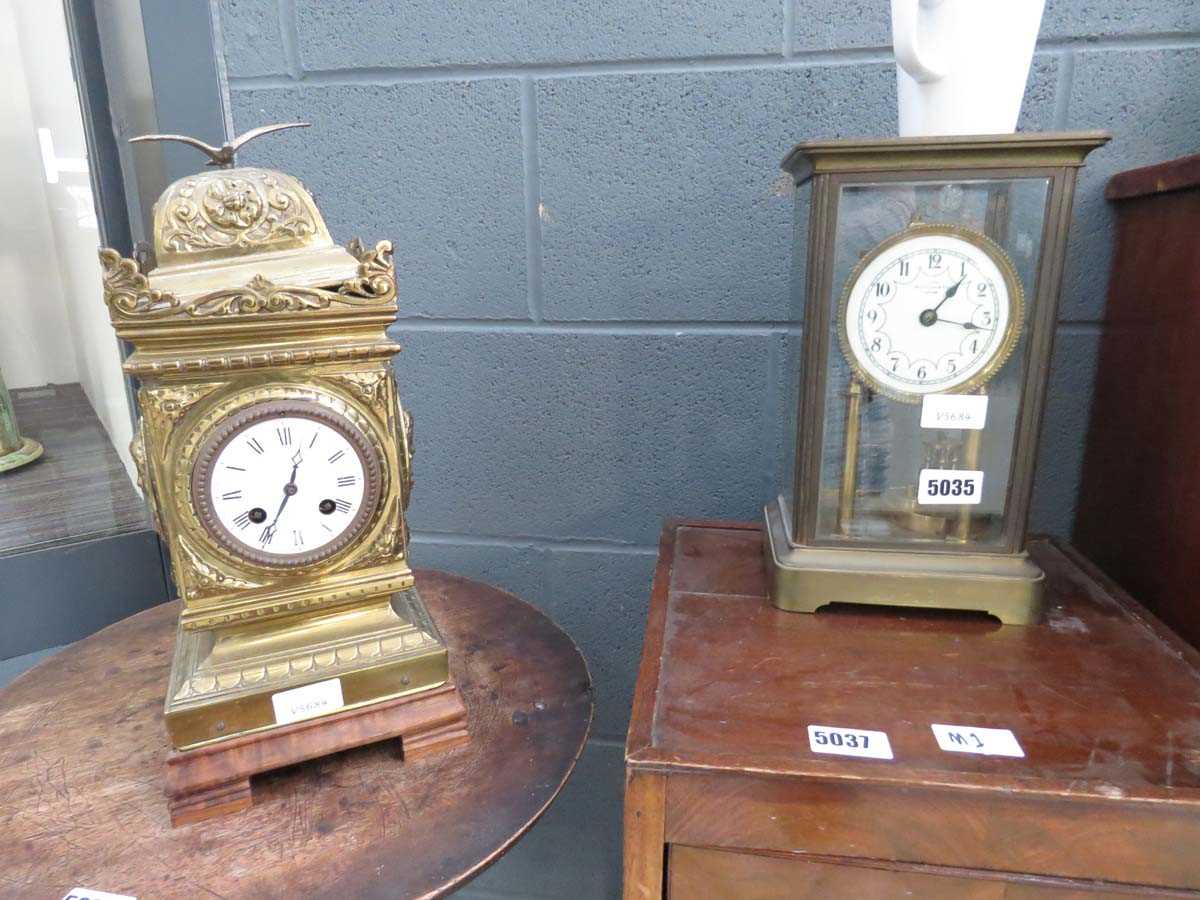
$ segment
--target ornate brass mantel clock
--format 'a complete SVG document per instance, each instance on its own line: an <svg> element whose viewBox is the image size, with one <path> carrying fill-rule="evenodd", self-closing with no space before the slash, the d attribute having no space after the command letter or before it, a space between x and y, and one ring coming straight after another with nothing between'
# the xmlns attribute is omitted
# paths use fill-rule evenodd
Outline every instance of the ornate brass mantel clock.
<svg viewBox="0 0 1200 900"><path fill-rule="evenodd" d="M767 563L773 601L786 610L813 611L832 602L969 609L989 612L1007 623L1027 623L1040 614L1043 574L1024 552L1027 515L1076 173L1088 153L1108 140L1101 133L810 142L795 147L783 164L797 181L798 204L811 194L807 256L793 267L807 284L793 483L765 512Z"/></svg>
<svg viewBox="0 0 1200 900"><path fill-rule="evenodd" d="M400 349L385 333L398 311L390 244L335 246L312 198L295 178L275 170L222 167L184 178L169 186L154 208L154 267L148 271L111 250L101 251L106 301L116 332L134 346L124 368L139 380L140 423L132 446L143 489L168 549L182 609L166 704L166 725L176 749L192 748L420 692L447 681L447 650L416 591L408 557L405 511L411 486L411 422L398 400L389 360ZM230 166L235 146L209 150L216 164Z"/></svg>

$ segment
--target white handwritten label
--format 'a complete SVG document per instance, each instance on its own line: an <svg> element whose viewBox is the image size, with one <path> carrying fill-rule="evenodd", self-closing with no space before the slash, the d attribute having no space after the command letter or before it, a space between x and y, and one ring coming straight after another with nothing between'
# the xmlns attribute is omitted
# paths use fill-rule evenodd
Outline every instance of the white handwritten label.
<svg viewBox="0 0 1200 900"><path fill-rule="evenodd" d="M931 727L941 751L1020 758L1025 755L1014 734L1011 730L958 725L932 724Z"/></svg>
<svg viewBox="0 0 1200 900"><path fill-rule="evenodd" d="M91 889L78 887L71 890L62 900L136 900L136 897Z"/></svg>
<svg viewBox="0 0 1200 900"><path fill-rule="evenodd" d="M972 505L981 503L984 472L975 470L921 469L918 478L918 490L917 501L919 505Z"/></svg>
<svg viewBox="0 0 1200 900"><path fill-rule="evenodd" d="M288 724L309 719L336 711L344 705L340 677L273 694L272 700L277 724Z"/></svg>
<svg viewBox="0 0 1200 900"><path fill-rule="evenodd" d="M988 397L984 395L946 394L931 394L923 396L920 425L924 429L959 429L980 430L985 427L988 403Z"/></svg>
<svg viewBox="0 0 1200 900"><path fill-rule="evenodd" d="M893 756L887 734L880 731L852 729L821 725L808 725L808 732L811 752L839 755L891 760Z"/></svg>

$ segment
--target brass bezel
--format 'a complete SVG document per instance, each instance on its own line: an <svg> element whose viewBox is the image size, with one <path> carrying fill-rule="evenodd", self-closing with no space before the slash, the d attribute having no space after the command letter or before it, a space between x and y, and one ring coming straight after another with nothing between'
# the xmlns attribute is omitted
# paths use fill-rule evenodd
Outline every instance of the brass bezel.
<svg viewBox="0 0 1200 900"><path fill-rule="evenodd" d="M906 241L925 236L945 236L959 239L974 246L989 256L1001 274L1010 298L1009 320L1006 332L987 364L968 379L954 387L930 393L968 394L990 381L1010 358L1024 329L1025 299L1019 276L1010 258L1001 246L982 232L954 223L919 223L913 224L883 240L861 258L847 278L837 305L837 327L839 343L844 357L855 376L878 394L906 404L918 404L929 394L898 391L880 382L859 363L850 347L847 322L848 306L855 287L865 270L874 260L893 247Z"/></svg>
<svg viewBox="0 0 1200 900"><path fill-rule="evenodd" d="M191 470L191 493L197 517L211 538L235 556L269 568L295 569L324 561L336 555L362 537L379 510L381 495L381 463L368 438L345 416L305 398L254 402L225 417L208 429L196 452ZM345 437L359 457L364 473L363 501L351 522L336 538L320 548L301 554L287 554L262 551L249 546L226 528L213 509L210 492L212 464L225 446L246 428L259 421L286 416L309 419L326 425Z"/></svg>

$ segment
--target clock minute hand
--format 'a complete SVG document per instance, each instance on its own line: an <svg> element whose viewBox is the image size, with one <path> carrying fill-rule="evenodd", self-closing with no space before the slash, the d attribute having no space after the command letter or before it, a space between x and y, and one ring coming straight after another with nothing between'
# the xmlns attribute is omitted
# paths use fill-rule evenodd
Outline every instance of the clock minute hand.
<svg viewBox="0 0 1200 900"><path fill-rule="evenodd" d="M274 519L268 527L268 530L272 532L290 498L295 492L295 480L299 466L303 460L301 451L299 450L292 456L293 467L289 481L284 487L284 496Z"/></svg>
<svg viewBox="0 0 1200 900"><path fill-rule="evenodd" d="M960 286L966 278L964 274L954 285L948 288L942 300L933 308L933 312L936 313L944 303L955 295Z"/></svg>

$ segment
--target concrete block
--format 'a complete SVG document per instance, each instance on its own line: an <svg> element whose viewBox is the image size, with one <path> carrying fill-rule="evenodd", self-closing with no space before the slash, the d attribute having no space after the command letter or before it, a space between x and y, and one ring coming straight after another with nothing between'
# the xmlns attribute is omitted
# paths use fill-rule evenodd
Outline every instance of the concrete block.
<svg viewBox="0 0 1200 900"><path fill-rule="evenodd" d="M1062 64L1058 55L1035 54L1028 78L1017 127L1017 131L1055 131L1055 117L1060 68Z"/></svg>
<svg viewBox="0 0 1200 900"><path fill-rule="evenodd" d="M892 49L890 6L873 0L849 0L841 3L819 2L815 0L792 0L794 20L792 51L822 51L870 47Z"/></svg>
<svg viewBox="0 0 1200 900"><path fill-rule="evenodd" d="M1069 538L1073 527L1092 400L1100 338L1099 329L1081 330L1079 326L1060 327L1055 346L1038 455L1030 518L1030 531Z"/></svg>
<svg viewBox="0 0 1200 900"><path fill-rule="evenodd" d="M287 67L284 57L278 0L219 0L218 16L227 70L229 77L244 77L286 73Z"/></svg>
<svg viewBox="0 0 1200 900"><path fill-rule="evenodd" d="M1200 131L1200 48L1181 50L1153 50L1089 51L1076 54L1067 122L1068 129L1105 129L1113 134L1113 142L1092 154L1080 174L1062 298L1060 318L1071 321L1096 321L1102 319L1111 265L1114 217L1102 193L1109 178L1119 171L1149 165L1197 152L1196 136Z"/></svg>
<svg viewBox="0 0 1200 900"><path fill-rule="evenodd" d="M776 0L743 0L734 4L718 0L650 0L616 0L605 5L573 0L552 3L531 3L524 0L498 0L464 5L434 0L359 0L330 3L319 0L296 0L296 17L300 55L305 69L339 69L351 67L411 67L469 65L555 64L597 60L625 60L780 53L782 40L782 5Z"/></svg>
<svg viewBox="0 0 1200 900"><path fill-rule="evenodd" d="M1141 35L1200 31L1200 6L1190 0L1048 0L1043 16L1040 39L1093 38L1134 34Z"/></svg>
<svg viewBox="0 0 1200 900"><path fill-rule="evenodd" d="M545 598L546 550L519 543L480 544L457 540L453 536L433 535L414 530L410 549L411 563L415 569L437 569L481 581L509 592L541 608ZM420 484L420 466L416 483Z"/></svg>
<svg viewBox="0 0 1200 900"><path fill-rule="evenodd" d="M410 512L413 529L447 533L608 540L638 544L656 543L664 515L754 518L762 499L768 335L436 332L398 328L393 332L405 349L395 363L400 395L416 418L416 487Z"/></svg>
<svg viewBox="0 0 1200 900"><path fill-rule="evenodd" d="M885 135L895 133L895 83L890 65L627 75L539 81L537 89L544 281L544 309L547 319L574 320L616 319L745 321L787 318L792 206L790 180L779 171L779 162L796 141L820 137Z"/></svg>
<svg viewBox="0 0 1200 900"><path fill-rule="evenodd" d="M369 242L385 238L394 242L402 316L521 318L527 317L526 234L519 86L516 80L493 80L243 90L233 92L233 116L239 132L268 122L309 121L313 127L273 135L251 145L239 156L240 163L277 167L301 178L314 194L336 240L343 243L356 235Z"/></svg>
<svg viewBox="0 0 1200 900"><path fill-rule="evenodd" d="M653 573L657 560L657 549L647 548L644 552L630 553L552 549L548 551L545 597L542 607L576 642L587 659L595 691L596 711L592 727L593 737L623 741L627 732L634 688L641 654Z"/></svg>
<svg viewBox="0 0 1200 900"><path fill-rule="evenodd" d="M524 838L490 868L454 896L463 900L494 900L508 897L521 900L608 900L621 894L622 807L624 772L623 750L620 744L589 742L570 780L546 813Z"/></svg>

